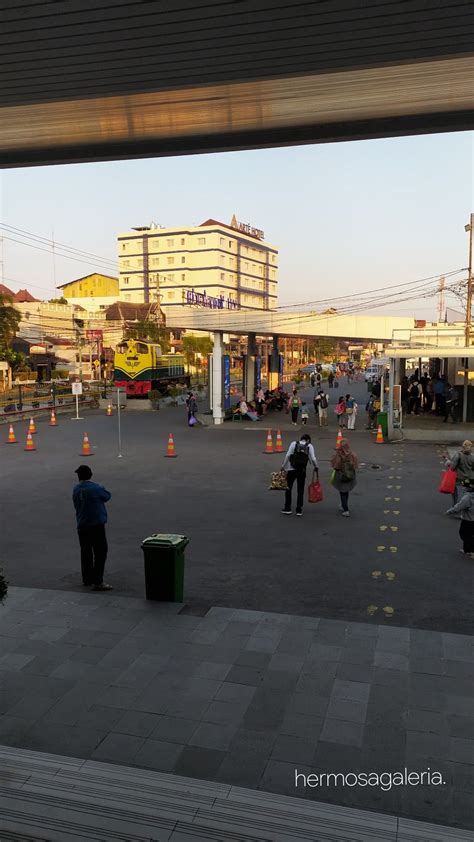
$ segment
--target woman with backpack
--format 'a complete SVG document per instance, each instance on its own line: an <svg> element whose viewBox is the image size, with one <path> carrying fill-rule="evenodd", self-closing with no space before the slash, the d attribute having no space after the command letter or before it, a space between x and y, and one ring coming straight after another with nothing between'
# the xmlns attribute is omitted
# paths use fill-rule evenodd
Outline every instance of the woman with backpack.
<svg viewBox="0 0 474 842"><path fill-rule="evenodd" d="M358 408L358 406L354 398L349 394L347 394L345 400L346 414L348 421L347 426L348 430L355 430L355 424Z"/></svg>
<svg viewBox="0 0 474 842"><path fill-rule="evenodd" d="M445 512L447 515L456 514L461 516L461 522L459 532L460 537L463 543L463 549L460 551L474 560L474 480L470 479L465 479L462 483L465 493L459 502Z"/></svg>
<svg viewBox="0 0 474 842"><path fill-rule="evenodd" d="M291 413L292 424L295 425L297 424L299 411L302 404L301 400L298 396L297 390L294 388L292 395L288 401L288 409Z"/></svg>
<svg viewBox="0 0 474 842"><path fill-rule="evenodd" d="M471 480L474 484L474 462L473 443L469 440L464 440L461 450L457 451L451 459L446 459L447 467L457 471L457 475L456 484L454 492L452 496L453 500L453 506L458 502L458 485L463 484L464 480Z"/></svg>
<svg viewBox="0 0 474 842"><path fill-rule="evenodd" d="M331 460L331 464L333 468L333 474L331 480L332 484L340 494L342 516L349 517L349 505L348 507L349 494L354 488L356 484L356 470L358 466L358 461L357 456L353 453L347 440L343 438L340 443L339 447Z"/></svg>

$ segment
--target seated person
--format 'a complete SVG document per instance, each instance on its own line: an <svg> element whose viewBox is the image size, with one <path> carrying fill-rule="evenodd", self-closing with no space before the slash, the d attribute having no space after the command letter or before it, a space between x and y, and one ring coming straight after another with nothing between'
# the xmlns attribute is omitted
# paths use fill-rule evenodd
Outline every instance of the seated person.
<svg viewBox="0 0 474 842"><path fill-rule="evenodd" d="M240 400L239 408L240 414L242 418L247 417L252 421L256 421L260 420L260 419L256 411L252 409L247 403L244 397Z"/></svg>

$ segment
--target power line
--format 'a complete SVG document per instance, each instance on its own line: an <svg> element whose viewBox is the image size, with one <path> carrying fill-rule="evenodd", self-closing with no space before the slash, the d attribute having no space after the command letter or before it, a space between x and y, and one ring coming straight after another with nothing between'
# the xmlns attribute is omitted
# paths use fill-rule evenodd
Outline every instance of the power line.
<svg viewBox="0 0 474 842"><path fill-rule="evenodd" d="M53 251L59 246L62 250L68 251L76 255L94 259L99 261L104 264L109 264L114 267L115 271L117 270L117 263L111 259L71 246L59 242L27 231L23 229L16 228L5 223L0 223L0 228L21 236L27 239L31 239L34 241L49 245Z"/></svg>

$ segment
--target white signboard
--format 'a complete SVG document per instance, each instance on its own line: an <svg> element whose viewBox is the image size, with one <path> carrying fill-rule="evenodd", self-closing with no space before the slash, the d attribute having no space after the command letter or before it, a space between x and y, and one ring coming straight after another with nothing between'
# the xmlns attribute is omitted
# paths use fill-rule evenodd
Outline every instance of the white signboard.
<svg viewBox="0 0 474 842"><path fill-rule="evenodd" d="M83 391L83 389L82 382L78 381L79 382L74 382L70 385L72 385L72 394L75 395L82 395Z"/></svg>

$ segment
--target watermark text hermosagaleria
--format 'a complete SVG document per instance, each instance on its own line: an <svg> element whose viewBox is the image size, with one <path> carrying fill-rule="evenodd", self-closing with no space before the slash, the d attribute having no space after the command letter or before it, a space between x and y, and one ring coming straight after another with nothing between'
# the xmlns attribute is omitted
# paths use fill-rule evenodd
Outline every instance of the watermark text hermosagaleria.
<svg viewBox="0 0 474 842"><path fill-rule="evenodd" d="M437 786L446 784L440 771L431 770L429 766L425 771L409 771L406 767L402 770L378 772L316 773L304 774L295 769L295 788L305 788L326 787L330 786L341 787L377 787L384 791L388 791L395 786L418 786L422 785Z"/></svg>

